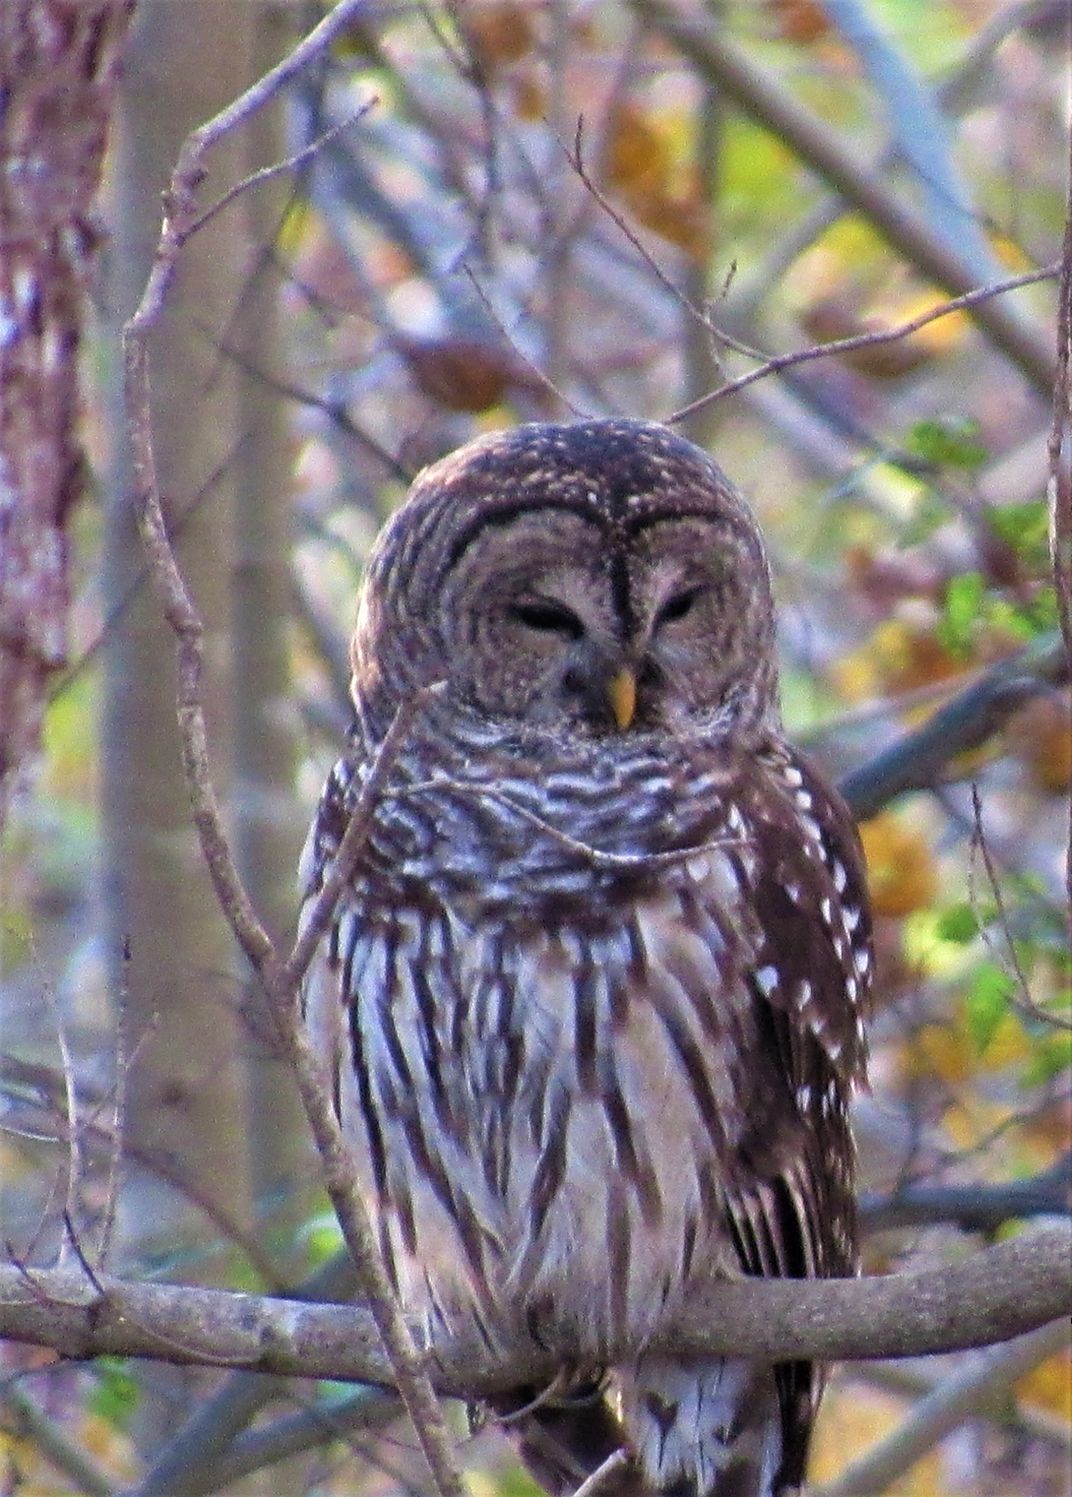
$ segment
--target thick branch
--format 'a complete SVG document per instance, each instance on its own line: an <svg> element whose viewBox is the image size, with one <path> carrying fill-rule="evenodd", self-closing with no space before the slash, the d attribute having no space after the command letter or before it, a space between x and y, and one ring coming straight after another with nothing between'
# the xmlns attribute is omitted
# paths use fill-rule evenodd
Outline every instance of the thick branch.
<svg viewBox="0 0 1072 1497"><path fill-rule="evenodd" d="M0 503L0 790L5 798L21 765L37 750L48 683L65 662L68 595L68 521L83 486L83 457L79 439L79 355L86 289L99 236L90 219L105 150L117 66L134 0L84 0L78 7L49 0L6 0L0 7L0 77L4 85L0 112L0 344L0 461L5 495ZM4 821L5 800L0 797L0 823Z"/></svg>
<svg viewBox="0 0 1072 1497"><path fill-rule="evenodd" d="M821 1357L861 1360L945 1352L1002 1341L1072 1312L1072 1292L1067 1273L1072 1238L1066 1225L1042 1227L942 1268L861 1280L802 1281L752 1280L717 1284L696 1295L656 1339L679 1355L741 1355L772 1359ZM27 1271L7 1265L0 1269L0 1336L49 1347L77 1360L110 1354L289 1375L392 1384L392 1374L370 1312L354 1306L314 1304L180 1286L129 1283L108 1276L93 1282L72 1270ZM442 1394L478 1397L552 1374L557 1364L554 1353L535 1347L520 1331L513 1345L505 1341L493 1354L475 1335L459 1335L430 1349L433 1379ZM629 1348L591 1347L571 1339L571 1357L628 1355Z"/></svg>
<svg viewBox="0 0 1072 1497"><path fill-rule="evenodd" d="M921 725L842 778L839 788L857 819L866 821L900 793L931 787L941 779L947 765L960 754L980 746L1031 697L1067 678L1068 664L1063 645L1059 640L1032 647L980 676L940 708Z"/></svg>
<svg viewBox="0 0 1072 1497"><path fill-rule="evenodd" d="M1048 1169L1030 1178L993 1185L989 1184L915 1185L890 1196L865 1197L860 1204L860 1225L866 1233L940 1223L953 1223L965 1231L993 1231L1008 1221L1042 1215L1060 1216L1072 1212L1072 1152L1068 1152Z"/></svg>

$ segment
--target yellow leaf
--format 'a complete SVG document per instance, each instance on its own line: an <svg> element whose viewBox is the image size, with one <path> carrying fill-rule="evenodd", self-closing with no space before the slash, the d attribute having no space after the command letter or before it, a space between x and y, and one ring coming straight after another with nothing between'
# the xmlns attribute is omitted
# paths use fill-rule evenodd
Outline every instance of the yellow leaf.
<svg viewBox="0 0 1072 1497"><path fill-rule="evenodd" d="M1064 1352L1045 1360L1015 1383L1016 1391L1025 1401L1045 1409L1067 1422L1072 1422L1072 1353Z"/></svg>
<svg viewBox="0 0 1072 1497"><path fill-rule="evenodd" d="M629 100L616 107L608 123L603 159L603 171L609 185L620 190L634 190L644 188L650 191L664 188L671 166L670 154L665 134L650 116Z"/></svg>
<svg viewBox="0 0 1072 1497"><path fill-rule="evenodd" d="M995 1132L1007 1125L1014 1113L1010 1107L976 1098L959 1101L947 1109L941 1121L955 1149L966 1151L977 1148L983 1140L991 1138Z"/></svg>
<svg viewBox="0 0 1072 1497"><path fill-rule="evenodd" d="M929 1024L922 1027L901 1052L899 1068L904 1079L936 1076L952 1086L964 1082L971 1076L976 1061L962 1032L947 1025Z"/></svg>
<svg viewBox="0 0 1072 1497"><path fill-rule="evenodd" d="M833 1385L824 1401L815 1432L809 1469L809 1489L835 1480L850 1462L898 1428L907 1413L906 1403L895 1395L853 1381ZM898 1479L896 1497L942 1497L949 1489L943 1481L940 1455L932 1450Z"/></svg>
<svg viewBox="0 0 1072 1497"><path fill-rule="evenodd" d="M850 701L860 700L883 692L900 693L954 679L964 671L964 663L943 646L936 636L937 612L930 603L910 598L898 605L894 616L878 625L862 645L833 665L831 673L835 683ZM906 721L922 720L936 708L933 703L904 714Z"/></svg>
<svg viewBox="0 0 1072 1497"><path fill-rule="evenodd" d="M938 883L937 869L929 844L919 832L891 813L883 812L862 825L861 829L873 906L876 913L900 918L916 910L929 907L936 899Z"/></svg>
<svg viewBox="0 0 1072 1497"><path fill-rule="evenodd" d="M1002 1017L977 1064L983 1071L1000 1071L1015 1066L1021 1066L1032 1056L1032 1044L1018 1015L1010 1012Z"/></svg>

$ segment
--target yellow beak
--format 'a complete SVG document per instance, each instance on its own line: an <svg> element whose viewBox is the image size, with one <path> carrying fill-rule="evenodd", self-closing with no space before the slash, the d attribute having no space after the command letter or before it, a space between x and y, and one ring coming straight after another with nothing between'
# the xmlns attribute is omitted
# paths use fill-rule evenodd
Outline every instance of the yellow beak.
<svg viewBox="0 0 1072 1497"><path fill-rule="evenodd" d="M624 666L608 681L607 694L619 729L623 731L629 727L635 715L637 690L636 679L632 671Z"/></svg>

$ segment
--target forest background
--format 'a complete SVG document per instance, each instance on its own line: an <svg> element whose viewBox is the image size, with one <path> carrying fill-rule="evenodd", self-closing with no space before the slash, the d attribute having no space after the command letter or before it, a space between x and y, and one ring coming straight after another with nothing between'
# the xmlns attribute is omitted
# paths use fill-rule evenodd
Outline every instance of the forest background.
<svg viewBox="0 0 1072 1497"><path fill-rule="evenodd" d="M197 1300L192 1287L346 1299L342 1233L319 1180L292 1049L272 999L286 1001L287 975L220 898L189 813L175 687L184 691L187 772L200 708L225 832L241 883L281 951L294 936L296 857L326 768L337 756L348 722L346 639L370 539L420 467L478 432L517 421L617 413L674 421L721 463L754 502L774 556L785 712L792 731L840 782L861 822L878 917L872 1093L857 1101L866 1274L974 1271L984 1244L1026 1277L982 1271L974 1308L960 1281L941 1279L948 1347L989 1346L883 1361L892 1331L857 1311L857 1343L874 1358L840 1366L817 1437L815 1490L831 1497L876 1491L1059 1497L1070 1489L1068 1327L1036 1309L1035 1281L1062 1275L1071 1190L1068 571L1069 8L1067 0L658 0L311 4L253 0L17 0L2 15L0 441L16 503L0 509L0 1468L5 1492L371 1492L448 1490L462 1464L471 1493L520 1497L529 1488L494 1430L421 1429L437 1478L420 1459L396 1398L350 1381L353 1365L272 1342L277 1376L233 1369L264 1365L225 1318L226 1300ZM194 145L159 217L183 140L289 55L291 62ZM161 603L169 536L204 632L185 615L172 573L169 626ZM148 348L152 453L139 354ZM186 1299L153 1298L154 1285L191 1286Z"/></svg>

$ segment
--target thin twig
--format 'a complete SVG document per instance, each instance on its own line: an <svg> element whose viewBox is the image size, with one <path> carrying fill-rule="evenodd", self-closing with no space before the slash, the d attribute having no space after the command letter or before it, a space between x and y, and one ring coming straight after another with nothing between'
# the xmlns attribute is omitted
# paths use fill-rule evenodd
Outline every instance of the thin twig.
<svg viewBox="0 0 1072 1497"><path fill-rule="evenodd" d="M875 330L771 357L759 367L743 374L675 411L665 419L670 423L676 423L736 393L759 380L802 364L872 346L895 342L911 335L930 323L953 313L974 307L1013 290L1057 278L1061 267L1055 264L971 290L892 328ZM714 330L721 339L726 336Z"/></svg>
<svg viewBox="0 0 1072 1497"><path fill-rule="evenodd" d="M488 315L513 353L527 368L537 383L553 396L563 409L582 419L590 415L574 403L544 370L532 359L512 336L482 283L470 264L462 259L460 267Z"/></svg>
<svg viewBox="0 0 1072 1497"><path fill-rule="evenodd" d="M582 150L583 118L579 116L572 150L560 140L559 144L579 179L593 199L619 229L646 264L665 291L721 345L752 359L766 359L766 354L737 339L713 322L708 313L694 303L687 295L667 274L633 229L627 218L617 210L593 179L584 163ZM669 418L675 421L701 407L698 402Z"/></svg>
<svg viewBox="0 0 1072 1497"><path fill-rule="evenodd" d="M478 784L445 777L438 777L414 783L394 792L397 799L439 793L446 790L458 795L495 802L596 868L636 871L664 865L677 866L710 852L723 852L744 847L747 839L741 834L662 852L622 853L608 852L578 838L556 826L509 795L488 784Z"/></svg>
<svg viewBox="0 0 1072 1497"><path fill-rule="evenodd" d="M247 191L280 175L296 170L307 162L323 147L355 124L380 102L377 96L372 96L359 107L291 156L264 167L250 174L233 186L197 217L191 226L190 233L196 232L204 227L233 201Z"/></svg>
<svg viewBox="0 0 1072 1497"><path fill-rule="evenodd" d="M1068 137L1068 170L1066 212L1058 293L1056 368L1053 391L1053 415L1047 446L1050 557L1061 631L1068 662L1072 670L1072 469L1066 447L1072 412L1070 381L1070 360L1072 356L1072 130L1070 126ZM1072 916L1072 800L1070 796L1065 875L1070 920Z"/></svg>
<svg viewBox="0 0 1072 1497"><path fill-rule="evenodd" d="M956 297L973 289L976 276L889 188L881 175L857 159L845 143L845 137L807 108L751 55L733 44L727 27L719 27L712 16L692 8L679 8L664 0L630 0L633 11L646 19L731 100L764 129L773 134L869 220L873 227L922 274ZM970 307L974 319L1036 389L1050 397L1053 378L1053 352L1048 330L1027 322L997 300L985 300Z"/></svg>
<svg viewBox="0 0 1072 1497"><path fill-rule="evenodd" d="M109 1497L116 1487L107 1473L93 1461L83 1448L70 1439L58 1424L47 1416L30 1395L13 1382L6 1381L0 1388L0 1401L6 1406L19 1434L29 1438L53 1467L74 1483L77 1491L93 1497Z"/></svg>
<svg viewBox="0 0 1072 1497"><path fill-rule="evenodd" d="M126 1128L128 1076L147 1035L142 1035L132 1048L129 1044L129 991L128 978L131 955L129 940L124 938L121 960L121 975L117 997L118 1020L108 1173L103 1220L98 1237L97 1266L102 1269L107 1265L116 1224Z"/></svg>
<svg viewBox="0 0 1072 1497"><path fill-rule="evenodd" d="M84 1166L84 1155L82 1121L78 1103L75 1067L68 1042L65 1022L51 986L46 980L41 985L51 1012L61 1058L67 1125L67 1176L64 1212L65 1231L60 1242L59 1259L61 1265L65 1264L70 1251L81 1254L74 1235L74 1224L77 1220Z"/></svg>
<svg viewBox="0 0 1072 1497"><path fill-rule="evenodd" d="M629 1462L629 1456L624 1448L619 1448L611 1453L575 1490L573 1497L596 1497Z"/></svg>
<svg viewBox="0 0 1072 1497"><path fill-rule="evenodd" d="M280 972L281 980L292 992L296 991L330 923L338 898L351 879L357 858L368 836L374 815L380 804L389 776L416 717L429 701L443 690L445 683L439 682L421 688L401 703L385 736L377 750L333 860L331 872L319 891L293 947Z"/></svg>
<svg viewBox="0 0 1072 1497"><path fill-rule="evenodd" d="M982 807L977 783L973 780L970 788L973 824L969 861L969 886L974 894L974 856L977 851L981 858L1008 954L1008 965L1012 969L1014 989L1018 991L1019 998L1010 993L1010 1002L1022 1015L1052 1027L1072 1031L1072 1021L1039 1006L1033 998L1012 931L1008 912L982 820ZM977 913L977 921L984 945L998 966L1008 976L1007 966L991 937L987 922Z"/></svg>

